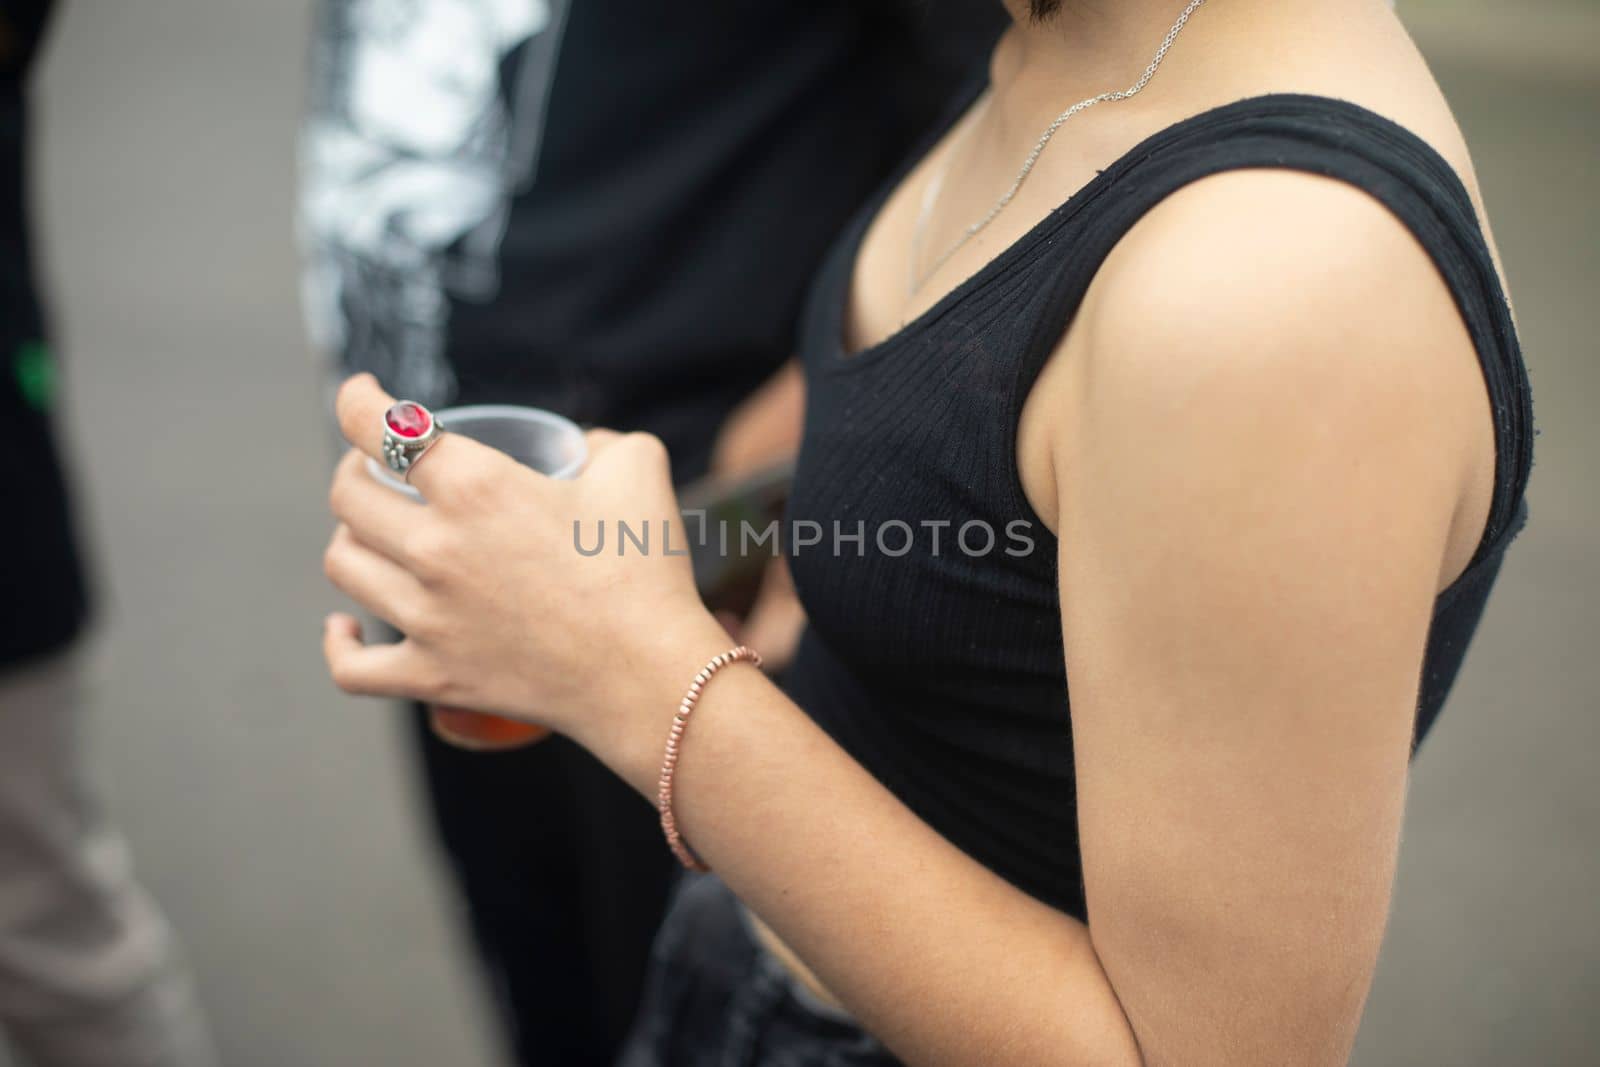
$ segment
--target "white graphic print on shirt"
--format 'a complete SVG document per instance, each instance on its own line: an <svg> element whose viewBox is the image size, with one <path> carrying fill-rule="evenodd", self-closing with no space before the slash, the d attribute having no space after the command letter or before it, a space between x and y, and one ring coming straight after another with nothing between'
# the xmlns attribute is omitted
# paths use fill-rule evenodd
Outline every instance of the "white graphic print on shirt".
<svg viewBox="0 0 1600 1067"><path fill-rule="evenodd" d="M370 370L393 392L433 405L452 400L455 384L444 349L451 298L489 300L499 289L498 255L512 197L532 180L568 0L325 0L312 60L313 93L301 147L301 234L306 253L304 305L313 342L338 356L341 371Z"/></svg>

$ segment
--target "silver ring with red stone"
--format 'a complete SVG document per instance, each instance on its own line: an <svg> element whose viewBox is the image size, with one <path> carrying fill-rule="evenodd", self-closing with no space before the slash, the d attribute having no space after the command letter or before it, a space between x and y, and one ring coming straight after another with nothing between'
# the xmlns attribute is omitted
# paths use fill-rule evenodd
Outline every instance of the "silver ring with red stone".
<svg viewBox="0 0 1600 1067"><path fill-rule="evenodd" d="M432 412L422 405L411 401L396 401L384 414L384 434L382 444L382 458L391 470L408 480L410 470L425 452L437 441L444 431Z"/></svg>

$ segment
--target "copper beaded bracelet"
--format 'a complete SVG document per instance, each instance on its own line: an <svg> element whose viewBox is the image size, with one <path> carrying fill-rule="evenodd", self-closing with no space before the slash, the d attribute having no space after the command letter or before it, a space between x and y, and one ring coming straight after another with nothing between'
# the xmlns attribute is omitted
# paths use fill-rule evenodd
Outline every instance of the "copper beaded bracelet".
<svg viewBox="0 0 1600 1067"><path fill-rule="evenodd" d="M674 773L686 724L709 680L724 667L743 660L759 668L762 663L760 655L748 646L740 645L711 659L693 679L674 717L667 741L658 786L657 805L664 835L673 853L685 867L702 873L709 870L690 850L677 828L672 805Z"/></svg>

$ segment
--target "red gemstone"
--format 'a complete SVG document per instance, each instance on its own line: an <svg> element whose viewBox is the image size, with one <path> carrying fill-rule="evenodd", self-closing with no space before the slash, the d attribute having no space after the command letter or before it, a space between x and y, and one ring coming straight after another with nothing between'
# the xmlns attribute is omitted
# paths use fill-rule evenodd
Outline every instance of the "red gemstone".
<svg viewBox="0 0 1600 1067"><path fill-rule="evenodd" d="M431 417L424 407L412 402L402 401L390 406L385 415L385 423L396 435L407 438L417 438L426 434L431 427Z"/></svg>

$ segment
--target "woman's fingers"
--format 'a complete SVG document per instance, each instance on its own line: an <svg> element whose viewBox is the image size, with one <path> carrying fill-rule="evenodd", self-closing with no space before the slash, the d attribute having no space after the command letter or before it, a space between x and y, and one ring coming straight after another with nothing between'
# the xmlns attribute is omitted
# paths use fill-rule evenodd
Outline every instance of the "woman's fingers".
<svg viewBox="0 0 1600 1067"><path fill-rule="evenodd" d="M436 695L429 691L430 675L420 651L409 640L396 644L366 645L363 640L360 623L348 614L336 613L328 616L324 629L323 648L331 677L340 689L350 694L427 700Z"/></svg>
<svg viewBox="0 0 1600 1067"><path fill-rule="evenodd" d="M354 447L375 458L380 456L384 430L383 415L395 401L379 384L375 376L369 373L359 373L345 380L338 390L335 401L335 412L342 434Z"/></svg>
<svg viewBox="0 0 1600 1067"><path fill-rule="evenodd" d="M334 516L350 529L361 543L402 564L412 562L408 547L414 545L416 530L432 521L426 509L392 489L377 482L368 471L366 454L352 449L339 463L330 489L329 504Z"/></svg>
<svg viewBox="0 0 1600 1067"><path fill-rule="evenodd" d="M342 523L335 531L324 557L324 570L330 581L353 600L374 615L404 632L413 632L424 620L426 594L419 581L407 570L358 541L349 527Z"/></svg>
<svg viewBox="0 0 1600 1067"><path fill-rule="evenodd" d="M432 504L448 506L464 499L480 499L484 489L518 466L501 452L451 432L445 424L442 435L413 461L405 479ZM372 374L362 373L347 379L340 387L335 401L336 415L343 435L355 448L382 463L381 452L386 426L384 415L395 402Z"/></svg>
<svg viewBox="0 0 1600 1067"><path fill-rule="evenodd" d="M603 450L622 436L618 431L602 427L588 428L584 433L585 444L590 459Z"/></svg>

